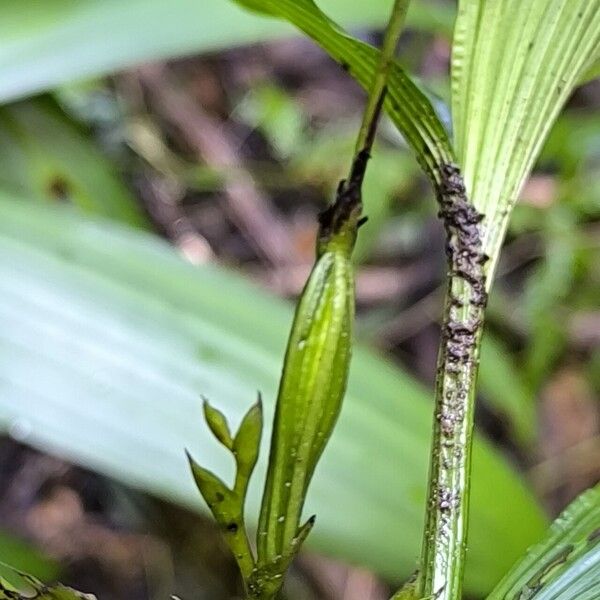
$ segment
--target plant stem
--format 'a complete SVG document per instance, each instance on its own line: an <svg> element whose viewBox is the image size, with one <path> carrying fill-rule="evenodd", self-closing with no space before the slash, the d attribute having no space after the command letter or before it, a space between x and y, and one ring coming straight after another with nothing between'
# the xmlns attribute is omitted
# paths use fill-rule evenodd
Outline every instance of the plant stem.
<svg viewBox="0 0 600 600"><path fill-rule="evenodd" d="M483 254L480 233L481 216L467 200L463 181L458 168L452 165L445 165L441 175L442 182L437 192L447 236L446 250L449 267L446 298L436 380L434 421L425 527L421 558L421 571L417 585L418 597L439 600L459 600L461 596L468 520L472 436L475 390L481 333L487 296L484 264L488 258Z"/></svg>
<svg viewBox="0 0 600 600"><path fill-rule="evenodd" d="M385 33L378 63L376 68L355 147L355 151L348 178L339 187L335 203L323 213L329 219L335 220L335 213L342 215L348 212L349 208L357 206L362 208L362 187L368 162L373 145L387 90L387 83L390 71L394 61L394 55L403 27L410 0L395 0ZM359 227L367 219L365 218L358 223Z"/></svg>
<svg viewBox="0 0 600 600"><path fill-rule="evenodd" d="M349 177L339 185L334 203L321 213L316 263L299 303L289 340L273 429L269 463L258 528L256 569L250 578L246 578L246 593L250 600L270 600L276 597L283 583L285 571L314 523L313 518L298 530L308 485L317 462L335 423L345 388L349 358L350 333L354 315L354 295L353 270L350 257L361 221L362 201L362 185L387 89L387 81L402 28L409 0L395 0L386 31L379 61L373 79L358 138ZM297 381L294 360L302 367L297 371L302 373L306 364L315 364L309 371L317 372L321 379L330 379L326 388L335 392L333 396L338 406L332 411L329 405L318 419L318 393L309 388L309 412L296 419L295 414L298 402L298 384L293 385L293 393L288 393L289 381ZM338 295L346 305L344 320L337 324L333 321L316 342L322 346L318 354L314 353L315 342L307 343L307 338L296 339L325 318L316 314L312 295L320 302L330 302L330 295L339 304ZM325 361L332 341L336 341L336 354L346 345L348 349L346 363L330 368ZM309 311L311 322L305 332L304 319ZM338 339L330 339L329 329ZM292 426L284 421L291 416ZM323 421L331 426L321 429ZM338 335L338 330L345 334L345 339ZM328 270L323 277L323 264ZM312 352L319 362L306 352ZM286 379L290 372L294 378ZM334 272L330 265L337 265Z"/></svg>
<svg viewBox="0 0 600 600"><path fill-rule="evenodd" d="M387 26L383 42L379 61L372 84L356 144L355 155L357 156L362 152L370 152L373 144L376 129L386 91L389 72L393 63L395 51L401 34L410 0L395 0L391 15Z"/></svg>

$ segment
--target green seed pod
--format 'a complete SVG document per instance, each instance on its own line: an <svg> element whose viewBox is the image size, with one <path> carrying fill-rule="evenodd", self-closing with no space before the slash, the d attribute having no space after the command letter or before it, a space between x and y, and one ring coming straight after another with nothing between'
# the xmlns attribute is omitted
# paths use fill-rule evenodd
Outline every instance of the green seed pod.
<svg viewBox="0 0 600 600"><path fill-rule="evenodd" d="M347 202L338 202L322 215L316 262L298 303L288 344L278 395L267 477L260 516L257 542L259 566L271 564L289 553L299 535L299 525L306 492L317 463L334 428L345 392L350 361L354 309L354 271L351 259L360 213L360 202L355 198L344 197Z"/></svg>

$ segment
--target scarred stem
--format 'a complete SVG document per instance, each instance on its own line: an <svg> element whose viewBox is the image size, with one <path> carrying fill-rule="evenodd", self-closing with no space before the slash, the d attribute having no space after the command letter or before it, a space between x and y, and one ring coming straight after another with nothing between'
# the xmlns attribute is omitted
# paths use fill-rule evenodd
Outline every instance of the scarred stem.
<svg viewBox="0 0 600 600"><path fill-rule="evenodd" d="M362 207L362 187L387 91L387 82L394 59L395 52L403 27L410 0L395 0L390 18L385 33L379 60L373 80L356 143L354 155L348 178L340 183L337 192L335 202L322 213L319 218L321 237L327 236L344 222L348 220L348 216L354 212L359 212ZM366 222L365 218L359 222L359 226Z"/></svg>
<svg viewBox="0 0 600 600"><path fill-rule="evenodd" d="M467 200L465 188L459 169L454 165L446 164L442 170L438 198L447 238L446 251L449 266L442 332L436 379L434 426L430 463L429 486L426 510L426 528L424 532L421 559L421 571L418 582L419 598L429 598L437 600L459 600L461 596L468 518L472 437L475 387L478 365L480 340L487 297L484 265L488 257L483 253L480 228L483 217Z"/></svg>

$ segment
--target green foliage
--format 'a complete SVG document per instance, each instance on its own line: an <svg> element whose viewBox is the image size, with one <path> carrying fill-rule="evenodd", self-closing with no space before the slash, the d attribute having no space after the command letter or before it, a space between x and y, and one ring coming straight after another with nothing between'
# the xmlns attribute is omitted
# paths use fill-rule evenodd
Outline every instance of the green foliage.
<svg viewBox="0 0 600 600"><path fill-rule="evenodd" d="M368 225L362 228L357 240L354 257L357 262L363 262L368 259L382 231L394 212L394 200L409 190L417 176L418 167L408 153L399 148L390 148L382 144L376 145L363 184L363 197L364 213L369 217ZM345 171L353 150L353 140L345 131L351 126L356 127L355 123L345 123L336 127L326 128L311 138L302 140L297 146L289 167L294 178L324 189L329 197L337 182L345 176Z"/></svg>
<svg viewBox="0 0 600 600"><path fill-rule="evenodd" d="M0 579L4 579L11 583L15 583L14 569L16 569L30 573L41 579L47 580L55 578L59 572L58 565L28 544L4 532L0 532ZM5 567L10 564L13 568Z"/></svg>
<svg viewBox="0 0 600 600"><path fill-rule="evenodd" d="M129 195L85 137L47 98L0 108L0 173L5 194L0 201L0 270L3 292L0 309L5 324L0 340L8 359L0 367L4 387L0 402L0 423L23 439L178 502L196 506L177 450L185 443L208 462L223 466L214 451L198 442L195 428L198 392L225 400L227 413L238 415L249 387L265 391L267 413L272 410L275 382L290 311L232 276L207 267L193 271L149 237L82 220L69 213L26 204L21 195L55 199L64 195L83 209L137 225L145 224ZM454 42L452 96L457 152L474 205L485 214L485 245L493 272L512 208L556 116L577 83L598 72L600 0L461 0ZM369 565L390 576L410 573L420 530L429 430L427 395L411 378L360 349L351 379L347 409L309 500L309 509L319 512L321 526L314 536L314 546ZM279 22L250 17L222 0L135 1L102 4L91 0L5 0L0 8L0 98L10 98L84 75L96 75L137 61L247 41L289 31ZM533 438L534 420L530 397L567 344L559 315L582 265L581 240L574 234L580 216L597 211L597 185L581 185L578 151L587 135L570 139L557 128L556 141L565 158L561 168L579 204L550 211L544 221L545 259L529 283L524 312L532 339L525 353L526 382L496 338L482 348L484 392L493 405L508 414L517 439L525 444ZM507 467L481 440L476 440L468 592L486 591L524 546L538 537L543 521L536 504ZM598 589L597 535L583 530L598 526L598 493L586 495L562 517L545 545L537 547L489 598L593 598ZM454 152L430 98L396 66L387 110L434 181L440 164L453 159ZM248 415L233 438L222 413L205 404L205 416L212 433L236 458L236 482L232 489L206 469L193 464L196 481L207 499L223 495L226 510L218 514L223 526L241 518L247 483L258 456L256 409ZM347 36L310 1L239 0L244 4L291 20L369 88L377 51ZM247 115L266 130L281 158L289 158L301 132L296 111L283 97L273 94L248 107ZM348 23L381 21L389 6L382 0L367 3L325 0L322 6ZM435 4L434 18L417 7L412 23L447 33L451 10ZM389 199L398 179L385 180L391 166L385 162L369 196ZM40 598L82 598L59 587L41 592ZM376 222L385 220L387 203L377 204ZM257 508L257 494L250 490L250 507ZM264 577L282 572L281 563ZM359 519L367 506L372 518ZM311 521L298 535L306 537ZM502 514L509 501L512 514Z"/></svg>
<svg viewBox="0 0 600 600"><path fill-rule="evenodd" d="M580 79L580 83L584 84L589 82L599 77L600 75L600 59L597 58L589 64L587 68L583 73Z"/></svg>
<svg viewBox="0 0 600 600"><path fill-rule="evenodd" d="M524 201L516 206L509 225L510 233L517 247L524 248L525 260L535 258L519 293L507 297L508 288L493 291L489 319L498 334L506 332L519 339L522 349L512 358L500 337L483 338L480 386L492 408L509 419L511 429L523 443L535 429L535 398L577 344L579 351L586 351L573 335L573 325L581 317L594 311L600 302L597 271L599 253L589 235L589 223L600 216L599 194L596 190L599 125L596 115L578 109L565 111L554 126L540 156L539 163L542 171L532 182L541 181L541 194L532 199L524 192ZM553 175L544 174L545 169L552 169ZM522 428L523 437L516 432ZM515 259L514 253L507 264Z"/></svg>
<svg viewBox="0 0 600 600"><path fill-rule="evenodd" d="M490 407L508 420L509 426L514 439L524 447L531 447L536 438L536 430L537 426L534 400L535 394L526 382L520 369L501 340L490 333L485 331L481 347L479 380L481 389Z"/></svg>
<svg viewBox="0 0 600 600"><path fill-rule="evenodd" d="M303 140L303 136L306 125L306 120L300 108L288 94L281 88L271 84L254 86L238 106L237 111L246 121L261 129L269 140L271 145L279 157L288 158L297 150L299 145Z"/></svg>
<svg viewBox="0 0 600 600"><path fill-rule="evenodd" d="M554 523L543 541L529 550L524 558L517 563L488 597L487 600L523 600L531 598L538 600L594 600L600 597L600 486L586 492L570 505Z"/></svg>
<svg viewBox="0 0 600 600"><path fill-rule="evenodd" d="M488 269L492 272L496 264L510 214L525 180L537 159L543 143L559 113L591 62L597 59L600 45L600 0L499 0L495 2L484 2L480 0L461 0L454 35L452 66L452 103L456 148L471 200L479 211L485 215L484 248L492 258Z"/></svg>
<svg viewBox="0 0 600 600"><path fill-rule="evenodd" d="M200 466L188 454L188 458L197 487L212 513L239 566L245 581L248 581L256 570L254 557L250 546L245 524L244 509L250 479L258 459L263 423L262 404L259 400L245 415L235 436L231 436L227 422L222 413L212 407L205 400L204 407L205 419L213 434L233 455L236 466L235 481L232 489L210 471Z"/></svg>
<svg viewBox="0 0 600 600"><path fill-rule="evenodd" d="M531 388L535 390L540 388L547 373L553 370L557 359L566 347L566 333L561 318L560 303L565 300L572 287L576 271L577 250L581 243L573 213L566 207L556 205L539 216L545 221L544 258L529 280L523 304L526 319L530 326L530 340L525 359L524 370Z"/></svg>
<svg viewBox="0 0 600 600"><path fill-rule="evenodd" d="M353 204L349 207L344 203L347 199L343 191L338 193L336 201L321 217L316 261L297 305L285 355L283 371L278 394L266 482L261 507L257 538L258 564L267 569L283 556L293 557L299 546L298 540L307 527L312 527L311 519L304 527L300 526L306 495L317 464L330 438L339 416L347 385L353 337L355 306L354 271L351 256L355 243L362 206L356 196L348 196Z"/></svg>
<svg viewBox="0 0 600 600"><path fill-rule="evenodd" d="M0 107L0 188L29 196L36 196L52 202L71 202L82 210L115 219L134 226L146 226L146 220L135 200L116 175L115 170L84 133L71 123L50 98L45 97Z"/></svg>
<svg viewBox="0 0 600 600"><path fill-rule="evenodd" d="M206 422L214 436L228 449L232 452L234 441L231 435L226 418L221 412L214 408L206 400L204 403L204 414Z"/></svg>
<svg viewBox="0 0 600 600"><path fill-rule="evenodd" d="M78 592L70 588L61 585L51 586L47 586L32 576L17 571L4 565L0 565L2 568L1 574L8 573L12 582L8 583L0 574L0 600L95 600L94 596Z"/></svg>
<svg viewBox="0 0 600 600"><path fill-rule="evenodd" d="M441 165L453 161L453 151L447 134L428 97L403 70L397 62L392 68L388 82L385 104L386 110L413 150L416 157L432 180L439 181ZM372 83L380 51L349 36L324 14L312 0L234 0L249 9L288 20L310 37L355 78L362 87L368 90Z"/></svg>
<svg viewBox="0 0 600 600"><path fill-rule="evenodd" d="M229 463L198 430L199 394L218 399L224 414L240 418L250 388L263 392L266 424L271 422L286 333L292 320L289 307L251 286L240 277L213 266L191 267L155 237L84 218L79 215L4 195L0 201L0 311L4 324L0 331L1 364L0 426L39 448L49 450L159 496L196 508L200 507L181 448L185 447L215 472L226 473ZM405 373L359 346L355 351L344 411L313 481L306 509L319 515L320 525L307 540L310 547L371 566L390 578L409 574L413 569L421 531L430 429L430 395ZM468 588L473 594L487 591L525 548L541 536L546 523L537 504L510 467L480 438L475 439ZM258 489L249 487L248 515L258 514ZM264 473L264 451L257 470ZM360 518L368 506L369 518Z"/></svg>
<svg viewBox="0 0 600 600"><path fill-rule="evenodd" d="M91 0L3 0L0 4L0 101L5 101L55 87L63 82L106 74L143 61L178 56L277 37L291 33L282 23L257 19L224 0L172 0L167 4L162 0L134 0L106 2ZM382 24L388 15L389 4L388 0L371 0L367 3L342 0L325 0L326 9L349 26ZM452 26L453 9L438 0L424 0L415 4L409 15L409 23L418 28L449 34Z"/></svg>

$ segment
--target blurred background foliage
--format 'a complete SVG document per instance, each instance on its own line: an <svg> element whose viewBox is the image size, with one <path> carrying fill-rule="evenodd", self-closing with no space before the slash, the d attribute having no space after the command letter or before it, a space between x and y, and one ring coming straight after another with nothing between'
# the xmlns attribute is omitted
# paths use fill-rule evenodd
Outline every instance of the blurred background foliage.
<svg viewBox="0 0 600 600"><path fill-rule="evenodd" d="M273 400L290 311L270 296L293 299L299 292L312 263L316 213L324 207L347 168L364 96L347 75L311 43L293 36L287 26L248 15L225 0L113 0L3 0L0 10L0 224L2 311L0 386L0 560L48 580L56 578L104 598L233 598L239 590L234 567L210 522L196 515L198 504L184 467L183 445L191 445L220 464L200 423L200 393L240 417L258 389ZM600 478L600 310L600 85L595 81L580 87L557 123L515 210L491 300L480 374L479 431L492 441L478 445L469 591L480 597L543 528L544 521L522 477L550 516ZM357 255L358 336L398 366L395 370L366 350L357 352L347 411L316 485L313 501L319 515L314 544L329 558L307 553L293 571L287 598L386 599L390 574L409 567L416 554L426 474L429 416L427 402L434 374L445 267L442 235L431 190L392 124L384 120L366 181L365 200L369 223L361 231ZM403 63L446 103L448 99L448 65L454 4L441 0L415 0L400 50ZM320 3L362 38L377 44L389 1ZM385 532L391 518L404 527L383 541L368 531ZM165 238L184 258L176 258L148 235ZM232 271L267 291L254 289ZM494 548L483 542L496 532Z"/></svg>

